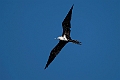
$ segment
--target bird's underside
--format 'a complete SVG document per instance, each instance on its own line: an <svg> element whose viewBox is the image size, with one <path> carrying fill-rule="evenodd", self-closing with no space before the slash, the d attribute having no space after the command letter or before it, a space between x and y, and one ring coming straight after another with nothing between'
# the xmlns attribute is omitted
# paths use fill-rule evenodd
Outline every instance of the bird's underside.
<svg viewBox="0 0 120 80"><path fill-rule="evenodd" d="M80 42L76 40L72 40L70 36L70 33L71 29L70 31L71 25L70 23L71 19L72 11L74 4L69 11L67 15L63 21L62 23L63 31L62 35L63 36L59 37L58 36L59 42L53 49L50 53L50 55L48 59L47 63L44 69L46 69L55 58L64 46L69 42L70 42L81 45L81 42ZM65 39L64 40L64 38L65 38Z"/></svg>

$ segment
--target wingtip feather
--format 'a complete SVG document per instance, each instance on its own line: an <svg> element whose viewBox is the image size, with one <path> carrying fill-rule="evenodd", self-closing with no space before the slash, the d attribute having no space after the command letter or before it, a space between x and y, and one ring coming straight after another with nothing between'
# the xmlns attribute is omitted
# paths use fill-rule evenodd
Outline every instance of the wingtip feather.
<svg viewBox="0 0 120 80"><path fill-rule="evenodd" d="M49 66L45 66L44 71L47 67Z"/></svg>

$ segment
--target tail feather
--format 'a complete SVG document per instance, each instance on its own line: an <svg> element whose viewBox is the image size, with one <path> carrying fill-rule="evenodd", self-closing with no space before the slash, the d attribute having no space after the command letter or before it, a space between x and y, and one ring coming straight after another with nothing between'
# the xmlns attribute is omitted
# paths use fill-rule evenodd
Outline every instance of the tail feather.
<svg viewBox="0 0 120 80"><path fill-rule="evenodd" d="M71 40L68 42L73 42L73 43L81 45L81 44L82 43L77 40Z"/></svg>

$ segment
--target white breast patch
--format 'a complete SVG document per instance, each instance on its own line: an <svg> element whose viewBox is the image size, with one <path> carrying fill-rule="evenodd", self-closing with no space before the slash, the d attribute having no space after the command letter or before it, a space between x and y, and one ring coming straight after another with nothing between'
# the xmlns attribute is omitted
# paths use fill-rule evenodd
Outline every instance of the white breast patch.
<svg viewBox="0 0 120 80"><path fill-rule="evenodd" d="M68 41L65 34L64 36L63 36L63 37L65 41Z"/></svg>
<svg viewBox="0 0 120 80"><path fill-rule="evenodd" d="M59 40L68 41L66 37L66 35L58 37Z"/></svg>

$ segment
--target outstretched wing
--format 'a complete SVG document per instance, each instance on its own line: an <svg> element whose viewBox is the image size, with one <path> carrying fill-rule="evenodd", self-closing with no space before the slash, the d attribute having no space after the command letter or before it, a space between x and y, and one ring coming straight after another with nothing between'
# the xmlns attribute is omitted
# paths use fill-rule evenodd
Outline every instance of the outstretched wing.
<svg viewBox="0 0 120 80"><path fill-rule="evenodd" d="M71 29L70 31L71 25L70 23L71 19L72 11L74 4L69 11L67 15L62 23L63 31L62 36L66 35L67 39L71 39L70 37L70 33Z"/></svg>
<svg viewBox="0 0 120 80"><path fill-rule="evenodd" d="M61 50L66 44L67 43L69 42L66 41L59 41L59 43L55 46L51 52L48 60L46 65L44 69L46 69L49 65L54 59Z"/></svg>

